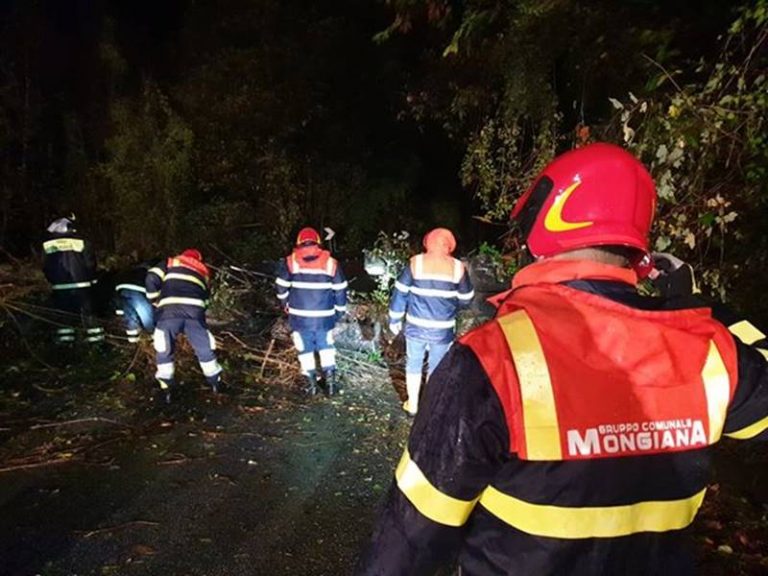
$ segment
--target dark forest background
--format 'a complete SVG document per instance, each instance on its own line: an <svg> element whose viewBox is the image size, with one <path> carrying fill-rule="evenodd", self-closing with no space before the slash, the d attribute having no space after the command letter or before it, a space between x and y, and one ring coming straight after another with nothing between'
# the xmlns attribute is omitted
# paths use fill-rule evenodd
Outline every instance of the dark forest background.
<svg viewBox="0 0 768 576"><path fill-rule="evenodd" d="M350 255L373 243L379 231L420 233L437 224L456 228L464 253L482 241L500 239L499 247L515 250L513 236L504 236L509 208L531 178L555 153L595 139L622 143L644 159L654 174L662 197L654 247L673 251L697 265L708 289L768 318L762 294L768 257L766 172L768 168L766 46L768 12L765 1L659 0L220 0L3 0L0 4L0 242L7 257L34 254L51 218L73 212L104 258L141 258L191 245L220 251L245 262L274 257L286 249L295 228L306 223L335 228L339 251Z"/></svg>

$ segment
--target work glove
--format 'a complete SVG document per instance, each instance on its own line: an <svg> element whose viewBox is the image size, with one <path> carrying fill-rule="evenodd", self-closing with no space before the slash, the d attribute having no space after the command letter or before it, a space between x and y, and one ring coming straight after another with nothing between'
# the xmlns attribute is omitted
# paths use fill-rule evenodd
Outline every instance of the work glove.
<svg viewBox="0 0 768 576"><path fill-rule="evenodd" d="M653 284L665 298L675 298L686 297L700 293L692 266L671 254L667 253L652 253L654 267L649 276Z"/></svg>
<svg viewBox="0 0 768 576"><path fill-rule="evenodd" d="M389 325L389 329L391 333L395 336L396 336L401 332L402 328L402 322L398 322L394 323L390 323Z"/></svg>

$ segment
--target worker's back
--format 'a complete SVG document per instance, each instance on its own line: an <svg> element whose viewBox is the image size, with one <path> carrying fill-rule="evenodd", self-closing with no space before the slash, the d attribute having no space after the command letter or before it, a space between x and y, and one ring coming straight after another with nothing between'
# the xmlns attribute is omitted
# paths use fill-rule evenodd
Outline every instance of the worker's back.
<svg viewBox="0 0 768 576"><path fill-rule="evenodd" d="M691 523L702 501L708 477L707 447L719 439L736 379L736 354L734 340L725 327L712 319L708 309L658 310L666 304L656 299L638 297L630 285L610 281L594 282L589 286L596 294L559 284L535 284L518 288L502 306L497 320L462 339L484 365L501 403L509 434L510 456L481 497L472 518L461 563L471 573L486 574L502 568L493 564L503 557L505 573L548 574L629 574L684 573L687 560L676 533ZM603 291L620 300L623 293L629 305L598 295ZM507 347L510 362L498 360ZM496 553L487 542L498 541Z"/></svg>

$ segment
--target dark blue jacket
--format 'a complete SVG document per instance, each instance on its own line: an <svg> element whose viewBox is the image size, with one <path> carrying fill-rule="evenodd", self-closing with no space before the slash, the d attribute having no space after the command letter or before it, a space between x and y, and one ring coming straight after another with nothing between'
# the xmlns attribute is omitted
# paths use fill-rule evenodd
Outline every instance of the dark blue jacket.
<svg viewBox="0 0 768 576"><path fill-rule="evenodd" d="M61 290L81 288L88 288L96 283L96 261L89 242L76 233L70 232L66 233L50 233L43 244L44 258L43 267L44 273L53 290Z"/></svg>
<svg viewBox="0 0 768 576"><path fill-rule="evenodd" d="M346 313L346 298L347 282L338 262L326 251L311 248L298 248L290 255L280 262L277 272L276 285L277 297L287 309L291 329L295 331L329 331L334 327L337 318Z"/></svg>
<svg viewBox="0 0 768 576"><path fill-rule="evenodd" d="M462 262L454 258L444 259L442 269L438 270L426 255L420 254L411 258L410 264L402 272L396 282L389 310L390 325L397 324L405 320L405 337L435 343L446 343L454 340L457 314L461 308L469 306L474 296L473 288L467 272Z"/></svg>
<svg viewBox="0 0 768 576"><path fill-rule="evenodd" d="M676 528L672 521L691 519L691 508L674 504L704 490L709 480L707 469L711 447L643 455L564 461L524 460L518 456L514 443L520 431L510 428L506 410L512 403L503 391L520 390L515 381L507 388L494 386L493 379L517 368L500 324L494 320L457 342L429 379L402 459L372 535L372 541L354 573L358 576L385 576L407 574L434 574L457 558L463 574L499 575L503 574L588 576L603 575L688 575L697 573L688 557L687 530ZM762 332L738 316L720 318L735 336L738 385L728 407L723 433L739 440L768 440L768 340ZM558 280L601 306L625 306L629 317L639 311L657 310L661 317L675 310L707 307L707 302L658 299L640 295L634 286L615 280L583 278L574 281L561 274ZM639 506L650 509L668 505L665 511L636 512L629 533L594 537L589 531L627 527L611 513L628 514ZM667 531L644 531L638 519L672 523ZM676 369L661 361L639 369L674 374ZM631 336L612 326L617 341L631 346ZM593 370L601 370L597 346L594 357L582 359ZM477 349L487 349L497 362L482 361ZM546 404L541 393L528 399L533 406ZM538 385L551 384L546 368ZM529 353L523 360L535 367L534 354ZM527 531L514 525L524 517ZM562 528L571 533L567 538L556 535ZM569 408L589 412L588 404ZM669 379L662 376L659 381L669 386ZM603 519L598 525L589 520Z"/></svg>
<svg viewBox="0 0 768 576"><path fill-rule="evenodd" d="M209 299L209 271L203 263L195 259L183 256L175 256L149 270L146 277L145 284L147 298L157 309L157 322L165 319L182 318L204 319Z"/></svg>

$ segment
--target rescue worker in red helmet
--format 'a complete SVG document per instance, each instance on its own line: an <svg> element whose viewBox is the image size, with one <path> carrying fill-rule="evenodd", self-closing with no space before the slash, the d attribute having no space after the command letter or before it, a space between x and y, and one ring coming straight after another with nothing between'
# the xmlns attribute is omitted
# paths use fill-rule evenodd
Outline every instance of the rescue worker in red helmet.
<svg viewBox="0 0 768 576"><path fill-rule="evenodd" d="M347 282L340 265L321 245L321 237L315 229L306 226L298 233L294 249L279 265L276 276L276 289L277 297L288 314L292 339L298 354L301 371L306 380L306 392L311 395L317 394L317 373L315 353L318 355L328 394L332 395L337 391L336 354L332 330L346 312Z"/></svg>
<svg viewBox="0 0 768 576"><path fill-rule="evenodd" d="M691 574L695 571L683 541L707 490L709 450L723 435L740 440L768 440L768 343L764 334L743 319L713 317L713 311L694 295L651 297L638 294L636 271L648 255L648 235L657 199L652 179L640 162L620 147L596 143L555 158L518 202L513 213L536 261L516 274L510 291L498 296L496 319L460 338L434 373L427 389L369 547L358 563L357 575L430 574L457 559L464 575L511 574L589 576Z"/></svg>
<svg viewBox="0 0 768 576"><path fill-rule="evenodd" d="M184 334L194 351L207 382L214 392L218 392L222 369L217 360L215 352L215 339L207 327L206 312L210 295L210 273L199 251L195 249L188 249L149 269L145 281L147 299L156 307L156 325L153 336L157 363L156 378L167 402L171 400L171 392L175 384L174 349L177 336Z"/></svg>
<svg viewBox="0 0 768 576"><path fill-rule="evenodd" d="M423 243L425 252L412 257L397 279L389 310L389 329L395 334L399 333L405 319L406 359L406 389L408 397L403 407L411 416L417 414L422 378L422 372L425 356L428 363L427 378L432 373L447 352L455 337L456 327L456 316L460 309L470 305L475 293L463 262L451 256L457 246L453 232L445 228L435 228L424 236Z"/></svg>

